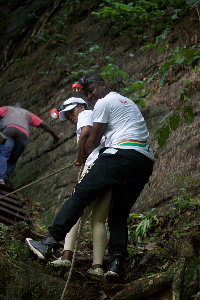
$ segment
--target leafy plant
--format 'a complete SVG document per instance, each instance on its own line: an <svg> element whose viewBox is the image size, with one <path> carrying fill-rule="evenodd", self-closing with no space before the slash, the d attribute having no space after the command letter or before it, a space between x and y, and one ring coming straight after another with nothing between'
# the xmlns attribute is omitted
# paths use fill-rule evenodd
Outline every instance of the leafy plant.
<svg viewBox="0 0 200 300"><path fill-rule="evenodd" d="M136 226L135 233L136 237L138 242L142 242L142 239L146 237L153 223L154 222L158 223L158 220L155 213L157 209L153 208L151 210L137 216L139 220L140 219L141 220L138 225L134 225L135 228ZM134 214L129 214L129 220L134 217L134 219L136 215Z"/></svg>
<svg viewBox="0 0 200 300"><path fill-rule="evenodd" d="M3 236L6 232L8 230L8 226L4 225L6 224L0 223L0 238L3 238Z"/></svg>
<svg viewBox="0 0 200 300"><path fill-rule="evenodd" d="M35 222L36 232L47 232L48 231L47 227L43 224L42 219L36 219Z"/></svg>
<svg viewBox="0 0 200 300"><path fill-rule="evenodd" d="M114 85L119 84L117 83L121 80L128 80L128 76L127 73L119 69L120 68L116 65L110 63L105 66L102 67L101 70L100 74L105 78L109 79L110 82Z"/></svg>
<svg viewBox="0 0 200 300"><path fill-rule="evenodd" d="M189 50L185 45L177 48L174 51L170 52L169 57L172 57L172 59L166 62L160 67L158 71L151 76L146 83L149 83L159 75L160 75L160 79L158 85L159 88L163 87L165 79L167 72L175 66L182 66L186 65L192 67L191 72L198 72L197 64L200 58L200 51L196 45L192 46ZM164 146L169 137L171 130L175 131L183 118L189 126L194 118L194 114L192 106L188 105L184 105L186 106L177 107L164 116L164 117L160 122L162 125L165 121L165 125L163 125L158 129L156 130L155 134L158 138L158 143L160 147ZM190 90L186 87L180 91L181 99L185 101L190 101L187 95L188 91ZM159 40L158 38L154 44L148 44L141 48L144 52L150 50L151 48L159 45ZM166 42L163 47L163 44L158 50L159 53L163 51L167 46ZM166 34L164 34L159 37L165 38ZM194 89L198 92L198 87ZM192 84L191 80L189 84Z"/></svg>
<svg viewBox="0 0 200 300"><path fill-rule="evenodd" d="M18 242L19 241L13 241L11 245L9 245L9 249L7 251L10 256L12 260L20 259L23 258L28 255L28 253L26 245Z"/></svg>
<svg viewBox="0 0 200 300"><path fill-rule="evenodd" d="M115 0L104 0L104 3L101 3L99 11L91 13L99 17L105 19L105 21L109 23L113 22L116 26L119 25L128 28L134 28L134 32L146 32L150 29L157 32L162 30L172 25L175 20L180 16L187 12L187 5L184 0L180 0L168 1L167 0L161 1L153 0L149 1L143 0L135 0L137 1L127 3L127 1L123 0L113 1Z"/></svg>
<svg viewBox="0 0 200 300"><path fill-rule="evenodd" d="M188 176L187 174L184 175L180 174L175 174L173 179L175 183L179 188L181 193L179 196L175 196L173 199L173 203L175 207L180 214L181 210L190 208L193 209L194 207L195 211L198 206L199 208L200 202L200 197L196 197L193 195L192 194L190 190L194 187L199 180L198 178L193 178L192 176Z"/></svg>
<svg viewBox="0 0 200 300"><path fill-rule="evenodd" d="M121 91L134 102L139 104L139 105L143 107L145 106L145 104L144 100L148 100L147 95L152 91L146 86L146 82L142 81L138 81L134 82L130 80L129 75L125 72L121 70L120 70L119 66L118 66L114 64L110 63L105 66L102 67L99 72L103 77L108 79L113 89L118 89L118 91Z"/></svg>
<svg viewBox="0 0 200 300"><path fill-rule="evenodd" d="M200 58L200 51L195 44L192 48L190 49L189 50L185 44L184 46L176 48L176 49L171 52L170 51L169 57L172 57L172 59L166 62L161 66L157 72L152 75L148 81L148 83L149 83L159 75L160 75L160 79L158 85L159 88L163 87L165 78L167 73L171 67L175 66L179 66L185 64L188 66L191 65L192 69L193 68L197 65L198 61ZM161 48L158 49L161 51ZM153 44L156 45L156 44L157 43Z"/></svg>
<svg viewBox="0 0 200 300"><path fill-rule="evenodd" d="M194 178L190 175L189 177L186 173L185 175L179 174L175 174L173 178L173 180L178 188L183 188L187 189L192 187L197 183L199 179L198 178Z"/></svg>
<svg viewBox="0 0 200 300"><path fill-rule="evenodd" d="M123 88L122 87L122 91L125 91L127 96L128 97L134 102L141 106L141 107L145 107L145 101L143 100L150 100L146 97L152 92L150 88L148 88L145 81L140 81L132 82L128 81L128 86Z"/></svg>
<svg viewBox="0 0 200 300"><path fill-rule="evenodd" d="M164 49L168 47L167 43L164 43L160 44L160 40L162 39L166 39L168 35L169 31L167 28L162 32L162 34L157 36L155 42L156 43L149 43L141 47L142 52L145 53L155 47L159 46L158 51L157 49L158 53L161 53Z"/></svg>
<svg viewBox="0 0 200 300"><path fill-rule="evenodd" d="M200 197L195 197L191 195L190 194L185 188L181 188L181 196L177 196L173 198L173 202L175 207L179 213L183 210L186 209L191 208L196 208L196 205L200 206Z"/></svg>
<svg viewBox="0 0 200 300"><path fill-rule="evenodd" d="M187 124L190 125L192 122L194 117L193 108L190 106L181 106L183 107L178 107L168 113L160 122L160 124L166 123L167 122L168 124L161 127L155 132L154 136L158 136L158 143L160 147L163 147L168 139L170 134L170 130L171 130L175 131L177 128L181 120L181 118L184 118Z"/></svg>

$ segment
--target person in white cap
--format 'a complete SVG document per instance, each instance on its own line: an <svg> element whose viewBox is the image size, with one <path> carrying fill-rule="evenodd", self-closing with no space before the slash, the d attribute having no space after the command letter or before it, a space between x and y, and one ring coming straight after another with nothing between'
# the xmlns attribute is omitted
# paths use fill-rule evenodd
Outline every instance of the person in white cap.
<svg viewBox="0 0 200 300"><path fill-rule="evenodd" d="M64 102L60 107L59 118L63 121L69 120L73 124L77 126L77 141L78 147L77 156L74 164L78 166L86 162L80 178L82 178L96 159L98 157L99 151L104 145L105 137L102 138L100 146L93 151L85 162L85 159L84 151L86 142L90 134L93 123L93 111L87 109L87 103L81 98L72 97ZM103 276L103 271L102 266L107 240L107 234L105 226L106 219L108 215L110 191L100 197L98 197L96 201L86 208L82 217L82 224L84 223L92 211L91 222L93 245L93 262L92 266L88 271L90 275ZM80 219L79 220L66 236L64 246L63 255L58 259L50 263L59 268L60 266L70 267L73 255Z"/></svg>

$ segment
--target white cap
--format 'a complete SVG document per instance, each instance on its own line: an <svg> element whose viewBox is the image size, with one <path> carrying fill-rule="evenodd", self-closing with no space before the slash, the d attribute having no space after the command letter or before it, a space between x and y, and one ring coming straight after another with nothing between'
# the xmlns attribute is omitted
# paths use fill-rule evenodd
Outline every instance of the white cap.
<svg viewBox="0 0 200 300"><path fill-rule="evenodd" d="M63 102L63 108L59 113L59 118L63 121L67 120L66 116L65 115L65 111L69 111L71 110L79 104L86 104L87 106L87 103L81 98L72 97L68 99Z"/></svg>

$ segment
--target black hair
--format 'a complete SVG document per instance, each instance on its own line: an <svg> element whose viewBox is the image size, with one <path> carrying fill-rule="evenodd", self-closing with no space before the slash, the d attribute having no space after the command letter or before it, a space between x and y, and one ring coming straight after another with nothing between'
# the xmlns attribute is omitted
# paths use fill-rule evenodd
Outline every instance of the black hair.
<svg viewBox="0 0 200 300"><path fill-rule="evenodd" d="M77 106L84 106L84 109L87 109L87 104L85 103L78 103Z"/></svg>
<svg viewBox="0 0 200 300"><path fill-rule="evenodd" d="M93 82L104 82L104 81L103 77L99 74L95 73L90 73L92 74L89 74L85 76L79 81L82 86L83 89L86 89L87 85Z"/></svg>

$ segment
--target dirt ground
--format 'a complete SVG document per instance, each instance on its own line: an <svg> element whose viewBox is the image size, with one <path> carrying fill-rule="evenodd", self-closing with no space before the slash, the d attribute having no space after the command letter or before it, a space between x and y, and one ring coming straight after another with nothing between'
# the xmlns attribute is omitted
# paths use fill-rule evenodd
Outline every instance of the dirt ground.
<svg viewBox="0 0 200 300"><path fill-rule="evenodd" d="M164 217L158 217L158 222L152 222L152 225L147 234L140 242L136 242L135 227L138 223L138 219L131 218L128 221L129 235L129 241L128 246L129 256L124 266L123 277L117 282L112 282L105 279L99 279L91 277L87 272L92 263L92 245L90 225L89 219L83 226L78 241L76 256L69 281L68 278L70 271L64 268L57 269L47 263L53 259L53 258L48 261L44 261L37 259L24 242L26 237L30 237L39 241L47 233L40 230L44 228L37 223L38 212L35 213L36 203L33 203L34 211L32 216L35 223L28 225L22 222L12 226L6 226L1 223L0 236L0 249L1 253L0 262L0 300L6 300L39 299L46 300L47 296L52 300L60 300L65 288L67 294L61 299L75 300L73 299L90 300L130 299L167 300L172 300L173 281L171 278L166 280L165 273L169 275L171 269L177 273L176 265L183 256L180 252L187 248L193 249L191 255L185 254L184 259L186 263L183 288L183 294L186 288L190 293L187 297L186 293L181 300L198 299L195 295L199 292L200 248L200 240L195 237L194 246L184 243L191 237L198 234L200 226L199 219L200 205L199 207L198 198L196 204L188 202L182 202L182 207L179 206L170 213ZM138 282L140 290L134 296L131 296L134 284L138 290ZM103 268L105 271L108 258L108 252L105 253ZM163 277L163 284L156 284L156 277ZM62 253L63 245L62 242L56 256L59 257ZM155 288L150 290L147 288L151 281L154 282ZM192 288L188 286L188 282L193 284Z"/></svg>

